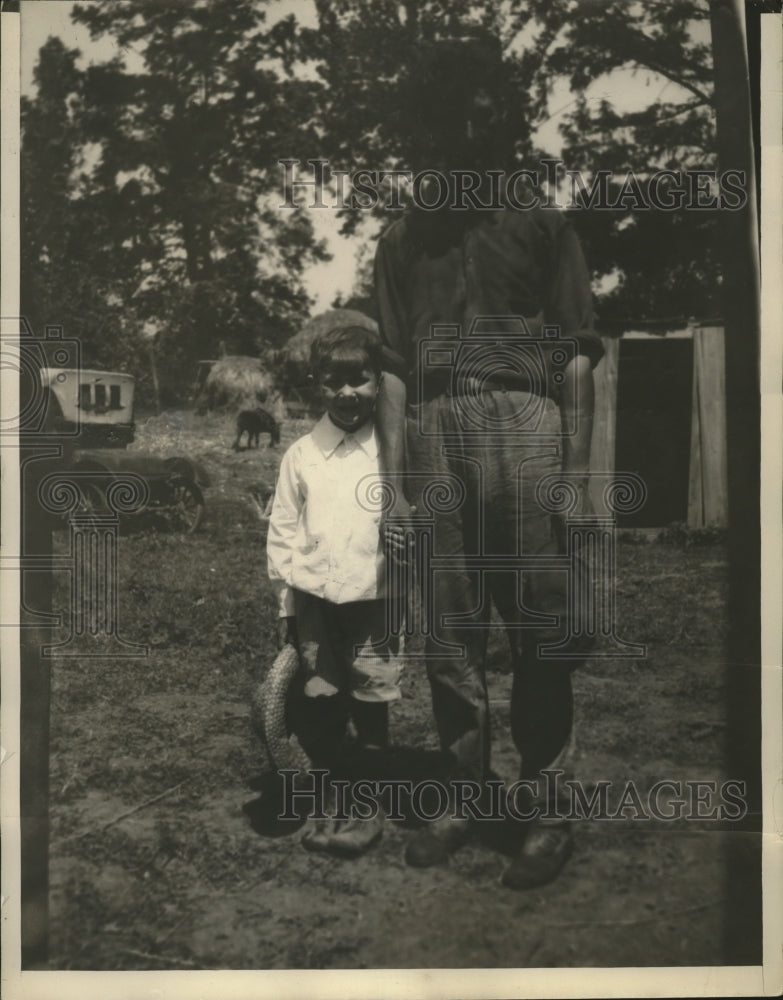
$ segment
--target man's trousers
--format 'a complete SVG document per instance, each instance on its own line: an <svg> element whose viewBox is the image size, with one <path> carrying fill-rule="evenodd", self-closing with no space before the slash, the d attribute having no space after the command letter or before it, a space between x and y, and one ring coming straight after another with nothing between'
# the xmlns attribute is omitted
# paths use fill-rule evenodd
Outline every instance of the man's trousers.
<svg viewBox="0 0 783 1000"><path fill-rule="evenodd" d="M453 754L455 777L486 778L490 759L490 729L485 660L492 603L501 618L509 640L513 684L510 710L513 739L521 754L521 778L535 778L543 768L564 765L570 743L573 720L571 672L590 643L572 644L567 658L548 658L539 647L557 643L570 635L569 572L565 565L532 569L522 564L525 557L564 554L566 541L562 520L548 509L541 491L543 477L555 475L561 470L561 427L558 407L553 401L519 391L497 389L474 395L468 400L445 394L408 409L409 499L417 506L416 521L431 532L431 564L419 582L431 611L425 651L434 715L442 747Z"/></svg>

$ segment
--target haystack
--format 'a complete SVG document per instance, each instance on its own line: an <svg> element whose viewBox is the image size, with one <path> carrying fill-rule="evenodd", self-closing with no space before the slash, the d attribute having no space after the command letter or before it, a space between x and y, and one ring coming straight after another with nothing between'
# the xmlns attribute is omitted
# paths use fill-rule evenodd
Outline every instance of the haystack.
<svg viewBox="0 0 783 1000"><path fill-rule="evenodd" d="M214 361L204 382L201 397L197 402L199 408L212 410L224 408L234 409L252 408L267 405L274 396L273 376L266 369L261 359L247 356L233 356L229 355Z"/></svg>
<svg viewBox="0 0 783 1000"><path fill-rule="evenodd" d="M374 320L357 310L345 309L333 309L320 314L309 320L296 335L291 338L279 353L280 373L288 391L292 390L303 396L307 396L307 387L306 382L309 369L310 350L312 342L316 337L337 327L346 326L359 326L378 333L378 325Z"/></svg>

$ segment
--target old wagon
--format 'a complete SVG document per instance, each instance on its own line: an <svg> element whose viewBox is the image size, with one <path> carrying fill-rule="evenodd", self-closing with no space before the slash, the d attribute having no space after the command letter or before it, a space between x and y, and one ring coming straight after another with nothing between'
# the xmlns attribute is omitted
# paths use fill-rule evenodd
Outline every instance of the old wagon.
<svg viewBox="0 0 783 1000"><path fill-rule="evenodd" d="M132 516L152 516L172 529L195 532L201 522L204 510L203 487L210 485L207 473L199 463L182 456L163 457L145 452L125 450L135 437L134 410L135 379L128 373L47 367L40 370L40 377L46 397L46 431L58 436L64 443L61 466L71 473L80 493L82 509L100 511L106 508L107 489L116 481L131 474L144 484L143 501L135 507Z"/></svg>

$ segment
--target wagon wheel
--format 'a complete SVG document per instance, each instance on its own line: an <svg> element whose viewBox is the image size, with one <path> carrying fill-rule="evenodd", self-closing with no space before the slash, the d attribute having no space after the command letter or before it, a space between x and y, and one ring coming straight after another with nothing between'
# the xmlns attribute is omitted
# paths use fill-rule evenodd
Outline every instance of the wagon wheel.
<svg viewBox="0 0 783 1000"><path fill-rule="evenodd" d="M197 530L203 517L204 509L204 499L200 489L195 483L188 481L178 481L171 486L170 499L166 504L166 514L174 526L190 534Z"/></svg>

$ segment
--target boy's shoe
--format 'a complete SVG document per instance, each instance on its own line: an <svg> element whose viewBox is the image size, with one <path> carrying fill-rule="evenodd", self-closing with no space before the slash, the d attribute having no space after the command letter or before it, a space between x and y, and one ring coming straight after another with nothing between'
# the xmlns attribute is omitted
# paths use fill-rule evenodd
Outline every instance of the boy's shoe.
<svg viewBox="0 0 783 1000"><path fill-rule="evenodd" d="M368 819L360 819L352 818L340 825L339 829L328 837L326 845L323 849L329 853L340 857L349 858L357 857L364 853L381 838L385 819L384 812L380 809L375 817Z"/></svg>
<svg viewBox="0 0 783 1000"><path fill-rule="evenodd" d="M456 818L444 815L413 835L405 850L405 860L407 864L416 867L427 867L442 863L461 846L467 841L470 832L468 819L464 818Z"/></svg>
<svg viewBox="0 0 783 1000"><path fill-rule="evenodd" d="M325 851L330 840L339 825L336 816L336 801L335 790L330 781L327 780L322 801L320 801L320 815L312 815L308 816L301 833L301 843L308 851Z"/></svg>
<svg viewBox="0 0 783 1000"><path fill-rule="evenodd" d="M561 823L556 825L532 821L528 832L520 852L502 876L502 884L509 888L523 890L538 887L553 881L571 856L573 849L573 840L570 825Z"/></svg>
<svg viewBox="0 0 783 1000"><path fill-rule="evenodd" d="M305 823L301 835L301 842L304 848L311 851L326 851L336 825L336 820L331 817L324 819L309 816Z"/></svg>

